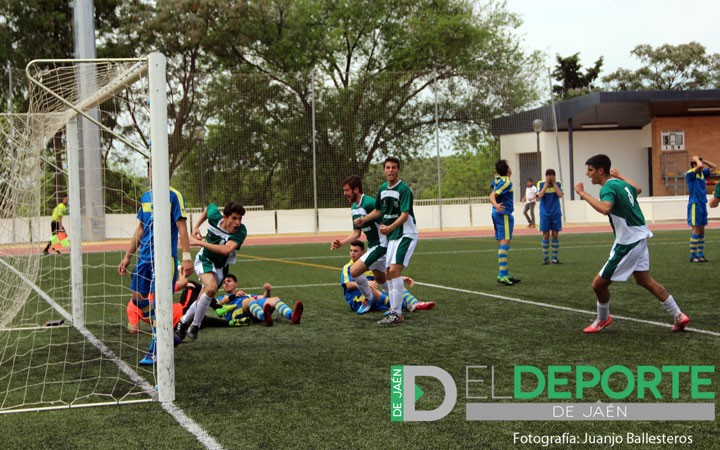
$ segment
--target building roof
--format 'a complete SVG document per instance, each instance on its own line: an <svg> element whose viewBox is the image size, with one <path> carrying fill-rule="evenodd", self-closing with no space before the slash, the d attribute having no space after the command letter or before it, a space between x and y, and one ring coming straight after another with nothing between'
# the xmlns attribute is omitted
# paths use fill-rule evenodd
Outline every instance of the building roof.
<svg viewBox="0 0 720 450"><path fill-rule="evenodd" d="M568 119L572 119L573 131L608 128L617 129L638 129L644 127L655 117L674 117L720 115L720 90L714 90L596 92L562 102L556 103L558 131L568 131ZM493 135L503 135L533 132L532 121L538 118L543 119L545 131L553 129L554 120L550 104L537 108L492 120Z"/></svg>

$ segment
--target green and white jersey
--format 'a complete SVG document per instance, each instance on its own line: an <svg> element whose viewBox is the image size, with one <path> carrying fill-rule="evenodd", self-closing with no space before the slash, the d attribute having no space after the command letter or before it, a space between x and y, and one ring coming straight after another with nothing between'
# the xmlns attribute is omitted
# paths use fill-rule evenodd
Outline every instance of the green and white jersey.
<svg viewBox="0 0 720 450"><path fill-rule="evenodd" d="M224 246L228 241L233 241L237 243L239 249L247 236L247 230L244 224L240 224L238 231L234 233L230 233L222 228L223 222L223 216L216 204L209 204L207 210L207 217L208 227L205 239L207 243ZM236 253L234 250L229 256L224 256L202 248L198 254L201 260L203 259L211 261L216 268L221 268L236 262Z"/></svg>
<svg viewBox="0 0 720 450"><path fill-rule="evenodd" d="M614 232L616 244L627 245L632 244L644 239L652 237L652 233L647 226L640 207L637 201L637 190L631 185L619 179L611 178L604 185L600 191L600 201L610 201L613 205L609 215L609 219Z"/></svg>
<svg viewBox="0 0 720 450"><path fill-rule="evenodd" d="M379 222L374 222L366 223L362 226L358 226L354 224L354 220L363 217L374 210L376 205L376 199L371 196L363 194L359 203L353 202L351 206L351 211L353 222L353 229L359 229L363 231L367 239L367 247L372 248L382 244L384 236L379 233Z"/></svg>
<svg viewBox="0 0 720 450"><path fill-rule="evenodd" d="M413 210L413 194L409 186L400 180L394 186L390 187L387 182L383 183L379 189L375 209L381 210L381 222L385 225L390 225L404 212L408 212L409 216L406 222L387 236L387 240L397 240L405 236L416 238L418 233Z"/></svg>

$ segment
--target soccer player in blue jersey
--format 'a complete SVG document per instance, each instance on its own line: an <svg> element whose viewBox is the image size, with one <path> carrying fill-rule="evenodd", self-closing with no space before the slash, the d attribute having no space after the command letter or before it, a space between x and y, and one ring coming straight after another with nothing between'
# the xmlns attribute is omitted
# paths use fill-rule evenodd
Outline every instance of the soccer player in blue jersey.
<svg viewBox="0 0 720 450"><path fill-rule="evenodd" d="M661 303L664 308L675 320L672 331L683 331L691 319L681 311L675 300L664 287L650 276L650 264L647 240L653 236L646 223L637 199L641 189L632 181L621 176L617 170L611 168L611 160L605 155L600 154L592 157L586 161L587 169L586 175L595 184L601 185L600 198L596 199L584 191L584 183L577 183L575 189L581 199L585 200L590 206L601 214L609 216L615 239L609 258L591 284L596 296L597 319L582 331L586 333L597 333L612 324L613 319L609 312L610 296L609 286L614 281L625 281L632 275L637 283L653 294Z"/></svg>
<svg viewBox="0 0 720 450"><path fill-rule="evenodd" d="M153 306L155 287L154 260L154 228L152 191L147 191L141 196L139 209L137 215L138 223L128 248L118 267L119 275L126 275L133 255L138 251L138 259L132 274L131 282L132 300L134 304L150 318L154 328L154 315ZM186 222L186 215L183 196L176 189L170 188L171 234L171 252L174 260L173 267L178 268L177 259L178 240L182 249L182 264L181 269L186 277L192 273L192 260L190 250L190 245ZM147 355L139 362L143 365L152 365L155 360L155 339L153 336ZM174 271L173 284L177 278L177 271Z"/></svg>
<svg viewBox="0 0 720 450"><path fill-rule="evenodd" d="M559 233L562 229L562 216L560 200L563 196L562 183L556 180L556 174L554 169L547 169L545 175L545 181L538 181L538 196L540 205L539 209L540 223L539 229L542 233L542 248L544 259L543 264L561 264L558 259L559 243ZM552 259L549 258L550 237L552 234Z"/></svg>
<svg viewBox="0 0 720 450"><path fill-rule="evenodd" d="M389 308L389 297L378 289L378 284L371 280L370 286L376 299L373 303L366 302L364 295L360 290L358 285L351 274L351 268L356 261L360 260L365 253L365 247L362 241L357 240L350 243L350 261L342 267L340 282L344 290L344 298L350 309L358 314L363 314L369 311L387 311ZM424 302L419 300L415 297L406 289L403 290L403 309L413 312L417 310L429 310L435 308L435 302ZM411 287L414 285L414 281L408 277L403 277L403 281ZM372 273L368 273L367 276L370 277Z"/></svg>
<svg viewBox="0 0 720 450"><path fill-rule="evenodd" d="M235 202L229 202L221 212L215 203L209 204L194 226L190 241L191 245L203 247L196 256L194 264L195 271L198 275L203 286L203 291L199 298L194 318L190 321L187 313L179 323L175 330L177 335L183 339L186 335L194 341L197 337L201 323L207 309L213 301L219 286L225 278L226 267L236 262L236 252L241 246L247 236L247 230L242 221L245 211L243 206ZM200 226L207 220L207 233L204 238L200 232Z"/></svg>
<svg viewBox="0 0 720 450"><path fill-rule="evenodd" d="M489 196L489 200L493 207L492 213L492 217L495 233L495 238L499 243L498 256L498 273L497 282L506 285L511 286L520 282L520 280L510 276L508 269L508 254L514 226L514 218L512 214L514 209L513 196L513 186L510 177L512 172L506 160L502 159L496 163L496 171L497 175L491 184L493 188Z"/></svg>
<svg viewBox="0 0 720 450"><path fill-rule="evenodd" d="M704 242L705 227L708 222L706 184L706 178L711 174L711 169L715 169L716 165L697 156L693 156L691 162L691 168L686 172L685 177L689 195L687 213L687 219L688 225L692 228L690 240L690 262L695 263L708 262L704 255Z"/></svg>
<svg viewBox="0 0 720 450"><path fill-rule="evenodd" d="M353 222L353 231L348 236L341 240L337 239L331 242L331 250L337 249L360 238L364 231L368 244L368 251L351 266L351 275L362 292L366 304L371 304L375 301L375 297L369 286L368 277L364 274L369 270L371 270L377 283L383 286L383 290L388 291L388 287L386 283L386 265L387 237L378 230L381 224L378 220L367 222L362 225L357 225L354 221L372 212L376 206L376 198L363 193L363 187L361 178L354 175L343 180L343 194L351 205L351 214Z"/></svg>

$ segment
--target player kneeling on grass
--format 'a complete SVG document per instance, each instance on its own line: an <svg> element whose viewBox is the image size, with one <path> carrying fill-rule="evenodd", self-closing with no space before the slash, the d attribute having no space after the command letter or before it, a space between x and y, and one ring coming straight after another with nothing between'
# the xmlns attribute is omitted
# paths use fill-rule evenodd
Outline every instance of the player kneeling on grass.
<svg viewBox="0 0 720 450"><path fill-rule="evenodd" d="M596 333L609 326L614 321L609 313L610 292L609 287L613 281L626 281L632 274L637 283L652 293L675 320L672 331L681 331L690 323L690 318L680 310L674 299L663 286L652 278L649 273L650 265L647 239L653 236L647 225L637 200L637 196L642 191L634 182L621 176L617 170L611 168L611 160L605 155L600 154L592 157L586 161L587 169L586 175L595 184L602 185L599 200L584 191L584 183L577 183L575 189L579 196L598 212L608 216L612 225L615 240L608 260L592 283L597 299L597 319L582 331L586 333Z"/></svg>
<svg viewBox="0 0 720 450"><path fill-rule="evenodd" d="M374 281L372 272L368 271L366 275L371 281L369 285L374 294L374 301L370 302L365 298L351 274L351 268L356 261L361 258L365 251L365 247L363 241L355 240L350 245L350 256L351 260L342 268L340 283L344 289L344 298L351 310L359 314L363 314L369 311L386 311L390 309L389 303L389 299L386 293L382 292L378 289L378 284ZM428 310L435 308L435 302L426 302L420 301L416 298L406 289L403 292L403 297L402 308L409 311L413 312L417 310ZM403 281L412 288L415 282L409 277L403 277Z"/></svg>

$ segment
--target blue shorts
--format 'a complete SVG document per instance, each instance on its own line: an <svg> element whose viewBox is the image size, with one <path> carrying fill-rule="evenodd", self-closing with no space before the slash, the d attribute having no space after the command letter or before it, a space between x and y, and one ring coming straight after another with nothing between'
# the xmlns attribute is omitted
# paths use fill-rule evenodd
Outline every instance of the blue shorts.
<svg viewBox="0 0 720 450"><path fill-rule="evenodd" d="M704 203L689 203L687 211L687 222L689 226L705 226L708 224L708 220L707 205Z"/></svg>
<svg viewBox="0 0 720 450"><path fill-rule="evenodd" d="M139 259L133 271L130 288L132 292L137 292L146 298L150 292L155 292L155 280L153 266L153 262L150 260ZM178 276L177 264L177 260L174 260L173 265L173 289Z"/></svg>
<svg viewBox="0 0 720 450"><path fill-rule="evenodd" d="M562 217L560 214L554 215L544 215L540 214L540 222L539 231L543 232L548 231L562 231Z"/></svg>
<svg viewBox="0 0 720 450"><path fill-rule="evenodd" d="M492 218L495 231L495 240L511 240L514 227L514 217L510 214L499 214L497 211L493 210L492 214Z"/></svg>
<svg viewBox="0 0 720 450"><path fill-rule="evenodd" d="M345 300L348 305L353 312L357 312L365 298L362 293L359 289L355 289L355 290L345 293ZM385 311L389 309L389 305L381 304L379 303L379 299L376 299L376 302L374 303L369 311Z"/></svg>

